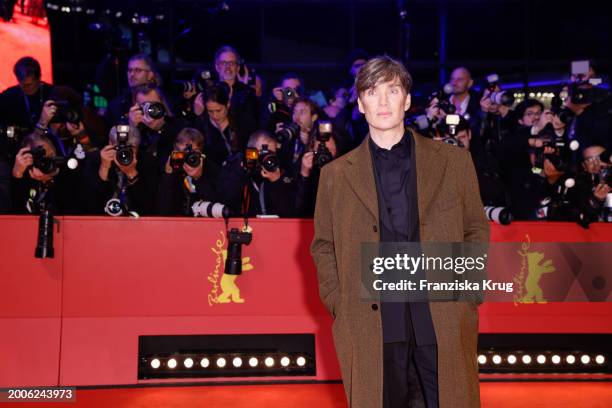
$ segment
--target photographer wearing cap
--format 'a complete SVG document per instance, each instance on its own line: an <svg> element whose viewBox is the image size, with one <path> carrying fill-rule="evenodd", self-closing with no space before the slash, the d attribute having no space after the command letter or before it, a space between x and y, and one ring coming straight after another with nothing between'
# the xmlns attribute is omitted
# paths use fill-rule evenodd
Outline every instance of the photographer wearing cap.
<svg viewBox="0 0 612 408"><path fill-rule="evenodd" d="M154 215L156 194L159 177L157 161L145 153L140 146L141 136L137 128L126 125L116 125L109 133L109 144L100 150L88 153L83 171L85 176L88 201L88 212L95 214L106 214L114 216L127 215L134 212L140 215Z"/></svg>
<svg viewBox="0 0 612 408"><path fill-rule="evenodd" d="M259 120L259 107L255 91L252 87L241 81L238 76L239 70L242 60L236 49L228 45L219 48L215 54L215 68L218 74L220 81L224 82L229 86L230 104L230 117L233 123L240 123L244 130L244 132L247 136L258 128Z"/></svg>
<svg viewBox="0 0 612 408"><path fill-rule="evenodd" d="M128 62L126 73L128 88L122 91L122 93L111 100L104 116L108 128L120 123L125 123L125 119L133 103L133 93L136 88L142 86L161 86L160 76L154 68L153 62L149 56L145 54L136 54L131 57Z"/></svg>
<svg viewBox="0 0 612 408"><path fill-rule="evenodd" d="M52 142L44 136L33 133L26 136L22 142L22 147L17 153L12 170L12 183L11 188L13 199L13 212L18 214L31 213L38 213L42 207L52 210L54 214L75 214L80 212L80 201L82 197L78 189L78 185L71 184L62 168L66 163L65 159L58 155Z"/></svg>
<svg viewBox="0 0 612 408"><path fill-rule="evenodd" d="M134 105L129 109L129 126L138 128L140 135L140 150L154 158L158 161L160 170L163 168L171 151L175 137L184 126L183 122L173 116L163 93L160 88L145 85L135 88L134 93Z"/></svg>
<svg viewBox="0 0 612 408"><path fill-rule="evenodd" d="M204 142L205 138L197 129L187 127L181 130L175 139L174 148L166 163L164 170L161 176L158 192L157 203L157 210L159 215L189 216L193 215L191 207L194 202L201 200L212 202L221 202L222 198L219 192L220 187L218 183L219 170L214 162L207 160L203 153Z"/></svg>

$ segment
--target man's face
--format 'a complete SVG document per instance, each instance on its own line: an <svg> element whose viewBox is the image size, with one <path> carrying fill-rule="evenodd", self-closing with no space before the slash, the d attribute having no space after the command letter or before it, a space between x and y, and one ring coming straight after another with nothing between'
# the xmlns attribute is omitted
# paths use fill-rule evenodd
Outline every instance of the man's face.
<svg viewBox="0 0 612 408"><path fill-rule="evenodd" d="M153 81L154 77L154 74L150 66L148 66L144 60L140 60L136 59L129 62L127 71L128 83L130 88L134 88L138 86L147 84Z"/></svg>
<svg viewBox="0 0 612 408"><path fill-rule="evenodd" d="M601 161L599 157L601 153L606 149L600 146L590 146L592 147L585 148L583 152L583 167L588 173L593 174L598 174L601 169L604 165Z"/></svg>
<svg viewBox="0 0 612 408"><path fill-rule="evenodd" d="M455 137L457 141L461 142L461 143L465 149L469 150L470 146L471 136L470 130L462 130L457 133Z"/></svg>
<svg viewBox="0 0 612 408"><path fill-rule="evenodd" d="M152 90L146 94L138 93L136 97L136 103L142 105L146 103L157 102L162 103L161 96L154 90ZM163 117L159 119L151 119L145 112L143 121L147 127L156 130L160 130L165 122Z"/></svg>
<svg viewBox="0 0 612 408"><path fill-rule="evenodd" d="M312 128L313 125L316 120L317 116L312 114L310 107L308 104L302 102L298 102L293 109L293 113L292 117L293 121L299 125L302 131L309 132Z"/></svg>
<svg viewBox="0 0 612 408"><path fill-rule="evenodd" d="M464 69L460 68L456 68L452 73L450 79L450 83L453 89L453 95L460 95L466 93L470 89L473 84L472 80L469 73Z"/></svg>
<svg viewBox="0 0 612 408"><path fill-rule="evenodd" d="M360 69L366 62L366 60L364 59L358 59L354 61L351 66L350 73L354 79L357 76Z"/></svg>
<svg viewBox="0 0 612 408"><path fill-rule="evenodd" d="M519 121L520 124L526 126L532 126L539 121L542 110L540 106L533 106L526 109L522 117Z"/></svg>
<svg viewBox="0 0 612 408"><path fill-rule="evenodd" d="M232 51L227 51L220 54L218 59L215 62L215 67L221 81L233 81L236 79L238 71L238 61L237 57Z"/></svg>
<svg viewBox="0 0 612 408"><path fill-rule="evenodd" d="M38 91L40 84L40 79L32 76L29 76L24 79L25 80L19 81L19 84L25 94L29 96L34 94Z"/></svg>
<svg viewBox="0 0 612 408"><path fill-rule="evenodd" d="M206 104L206 109L211 120L216 126L220 126L227 120L228 116L228 110L227 106L221 104L213 101L207 101Z"/></svg>
<svg viewBox="0 0 612 408"><path fill-rule="evenodd" d="M381 131L403 128L403 124L405 111L409 109L411 101L410 95L405 92L397 77L395 80L383 83L379 82L373 87L364 91L359 95L358 100L359 111L365 115L366 120L371 128Z"/></svg>

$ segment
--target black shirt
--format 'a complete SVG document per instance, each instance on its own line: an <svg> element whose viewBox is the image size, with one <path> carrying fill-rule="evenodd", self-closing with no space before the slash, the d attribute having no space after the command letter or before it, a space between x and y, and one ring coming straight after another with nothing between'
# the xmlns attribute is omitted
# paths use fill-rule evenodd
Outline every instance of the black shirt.
<svg viewBox="0 0 612 408"><path fill-rule="evenodd" d="M420 241L416 173L416 162L414 154L414 139L411 133L407 130L400 141L388 150L378 146L369 138L379 206L380 230L380 242L416 242ZM409 303L393 297L395 301L381 302L381 314L383 329L383 339L384 343L409 341L414 342L418 345L426 345L437 344L428 302ZM399 281L403 276L390 274L386 277L392 281Z"/></svg>

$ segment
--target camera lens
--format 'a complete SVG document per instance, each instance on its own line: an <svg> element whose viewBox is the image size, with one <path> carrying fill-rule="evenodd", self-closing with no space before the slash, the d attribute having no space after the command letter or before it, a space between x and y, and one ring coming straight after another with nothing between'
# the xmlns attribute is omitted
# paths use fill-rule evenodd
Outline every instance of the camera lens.
<svg viewBox="0 0 612 408"><path fill-rule="evenodd" d="M125 145L121 146L119 146L118 145L116 158L118 163L124 166L127 166L131 164L133 160L133 153L130 147Z"/></svg>
<svg viewBox="0 0 612 408"><path fill-rule="evenodd" d="M153 119L160 119L164 117L166 113L166 110L163 104L159 102L153 102L149 103L145 103L142 108L144 113L148 116Z"/></svg>
<svg viewBox="0 0 612 408"><path fill-rule="evenodd" d="M123 214L123 211L120 200L116 198L112 198L106 203L105 207L105 211L108 215L115 216L119 216Z"/></svg>
<svg viewBox="0 0 612 408"><path fill-rule="evenodd" d="M279 169L279 164L277 156L273 154L267 154L269 155L265 155L262 159L262 166L266 171L270 172L274 172Z"/></svg>
<svg viewBox="0 0 612 408"><path fill-rule="evenodd" d="M195 168L199 166L201 162L201 155L197 152L191 152L185 156L185 163L189 166L193 168Z"/></svg>

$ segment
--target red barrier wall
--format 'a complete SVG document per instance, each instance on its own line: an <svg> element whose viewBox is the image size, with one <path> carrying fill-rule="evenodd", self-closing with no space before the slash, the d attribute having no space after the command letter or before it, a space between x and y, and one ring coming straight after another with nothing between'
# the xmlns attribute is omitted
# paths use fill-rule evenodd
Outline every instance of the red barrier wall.
<svg viewBox="0 0 612 408"><path fill-rule="evenodd" d="M0 382L0 386L133 384L137 381L137 348L139 335L282 333L312 333L316 334L317 375L306 379L327 380L340 378L331 336L330 319L319 300L315 270L308 249L312 236L312 222L307 220L252 220L254 243L243 249L244 273L233 282L221 281L225 230L223 221L183 218L112 219L104 217L59 217L60 229L55 234L55 259L38 260L33 257L37 231L37 217L0 217ZM492 333L612 333L612 303L584 303L532 305L484 304L480 309L480 331ZM612 225L599 224L586 231L573 224L547 223L515 223L508 227L492 226L492 241L523 241L528 233L532 241L599 242L612 241Z"/></svg>

